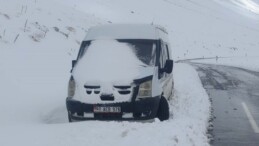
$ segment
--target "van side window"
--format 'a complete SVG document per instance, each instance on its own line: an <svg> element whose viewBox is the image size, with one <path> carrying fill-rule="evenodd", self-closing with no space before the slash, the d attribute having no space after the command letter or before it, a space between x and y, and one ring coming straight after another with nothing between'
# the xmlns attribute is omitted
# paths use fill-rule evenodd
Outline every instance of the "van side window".
<svg viewBox="0 0 259 146"><path fill-rule="evenodd" d="M167 44L166 45L167 58L170 59L169 48Z"/></svg>
<svg viewBox="0 0 259 146"><path fill-rule="evenodd" d="M163 48L161 43L160 57L160 62L159 60L160 64L160 68L163 68L164 66L164 61Z"/></svg>
<svg viewBox="0 0 259 146"><path fill-rule="evenodd" d="M166 60L170 59L169 58L168 50L165 44L163 42L161 45L161 59L160 57L161 61L161 68L163 68L165 64Z"/></svg>
<svg viewBox="0 0 259 146"><path fill-rule="evenodd" d="M161 42L161 46L160 59L160 68L164 68L166 61L166 60L170 59L169 58L168 54L169 56L165 43L163 42ZM164 77L165 75L166 77L166 73L160 73L160 78Z"/></svg>
<svg viewBox="0 0 259 146"><path fill-rule="evenodd" d="M168 50L165 44L164 43L164 48L163 46L164 50L163 48L163 54L164 58L163 56L164 60L164 64L165 66L166 60L170 59L169 58L168 53L167 49Z"/></svg>

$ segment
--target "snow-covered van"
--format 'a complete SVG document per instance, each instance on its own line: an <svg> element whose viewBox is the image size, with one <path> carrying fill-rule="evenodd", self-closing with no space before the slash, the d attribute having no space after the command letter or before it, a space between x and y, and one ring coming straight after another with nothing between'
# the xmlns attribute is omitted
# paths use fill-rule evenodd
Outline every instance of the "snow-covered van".
<svg viewBox="0 0 259 146"><path fill-rule="evenodd" d="M66 100L69 121L94 120L146 120L158 118L162 121L169 119L169 108L168 101L173 93L173 76L172 72L173 66L173 61L171 55L171 51L168 40L168 33L161 27L152 25L138 24L116 24L110 25L97 26L90 29L82 43L76 60L72 60L72 68L68 88L68 96Z"/></svg>

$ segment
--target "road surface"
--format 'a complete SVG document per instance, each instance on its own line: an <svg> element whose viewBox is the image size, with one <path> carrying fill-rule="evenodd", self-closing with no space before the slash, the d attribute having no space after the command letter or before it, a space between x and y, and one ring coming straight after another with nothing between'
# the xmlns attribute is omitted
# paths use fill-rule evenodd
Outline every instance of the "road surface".
<svg viewBox="0 0 259 146"><path fill-rule="evenodd" d="M211 133L213 136L212 146L259 146L259 79L259 72L255 72L239 68L223 66L213 65L196 64L192 64L198 72L201 79L203 85L212 101L213 117L213 123L214 127Z"/></svg>

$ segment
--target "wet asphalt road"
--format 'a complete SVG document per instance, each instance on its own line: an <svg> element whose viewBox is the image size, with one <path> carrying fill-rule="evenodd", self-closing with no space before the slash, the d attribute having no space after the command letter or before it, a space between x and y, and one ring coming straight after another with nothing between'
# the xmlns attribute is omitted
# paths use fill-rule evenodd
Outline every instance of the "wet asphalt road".
<svg viewBox="0 0 259 146"><path fill-rule="evenodd" d="M213 136L212 146L259 146L259 127L258 129L259 121L259 72L255 72L243 69L232 67L220 66L214 65L192 64L198 72L204 87L206 90L212 101L213 116L213 130L210 132Z"/></svg>

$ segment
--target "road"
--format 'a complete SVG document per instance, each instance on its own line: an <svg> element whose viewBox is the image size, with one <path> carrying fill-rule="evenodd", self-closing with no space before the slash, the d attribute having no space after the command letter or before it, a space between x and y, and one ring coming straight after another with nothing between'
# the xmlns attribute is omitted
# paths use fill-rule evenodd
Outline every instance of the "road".
<svg viewBox="0 0 259 146"><path fill-rule="evenodd" d="M210 132L213 136L212 146L259 146L259 82L259 72L255 72L239 68L223 66L213 65L196 64L192 64L198 72L201 79L203 85L212 101L213 117L213 130Z"/></svg>

